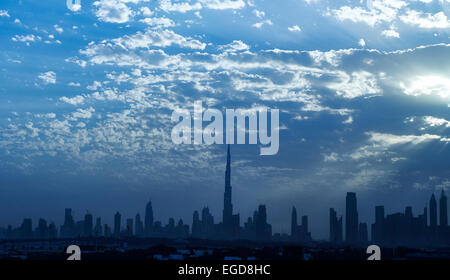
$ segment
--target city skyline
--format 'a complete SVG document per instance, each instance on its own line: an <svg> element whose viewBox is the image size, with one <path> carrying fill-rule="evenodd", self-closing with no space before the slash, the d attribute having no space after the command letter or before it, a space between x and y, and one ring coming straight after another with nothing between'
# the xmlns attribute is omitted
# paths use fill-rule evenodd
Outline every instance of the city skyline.
<svg viewBox="0 0 450 280"><path fill-rule="evenodd" d="M216 223L208 207L204 207L201 211L194 211L191 222L180 219L170 218L167 224L155 219L151 200L146 204L143 219L138 211L134 218L124 217L117 211L114 215L114 224L102 223L102 217L95 217L88 210L82 220L75 220L71 208L65 208L64 223L58 227L55 223L40 218L37 226L33 228L32 219L25 218L19 228L13 228L9 225L7 229L0 227L0 237L8 239L39 239L99 237L127 238L131 237L152 238L194 238L216 240L237 240L282 241L298 243L306 243L316 240L309 230L309 221L308 216L302 216L300 225L296 207L292 206L290 230L289 234L272 231L272 227L267 218L267 212L266 205L260 205L246 221L241 222L239 213L233 214L230 145L227 145L226 162L224 182L222 221ZM374 216L376 221L369 226L367 221L360 220L358 213L357 194L353 192L347 192L345 206L345 219L332 208L329 208L329 236L328 241L333 244L367 245L371 242L377 244L394 246L398 245L419 246L426 244L431 247L450 243L450 229L448 225L448 213L447 196L442 188L438 204L434 193L429 199L429 208L425 207L422 214L414 218L412 206L406 206L404 213L397 213L385 214L385 208L381 205L375 206Z"/></svg>

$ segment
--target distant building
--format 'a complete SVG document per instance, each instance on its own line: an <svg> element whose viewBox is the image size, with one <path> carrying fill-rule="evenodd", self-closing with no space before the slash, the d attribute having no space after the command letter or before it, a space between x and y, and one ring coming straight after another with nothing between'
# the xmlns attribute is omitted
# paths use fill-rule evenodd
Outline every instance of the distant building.
<svg viewBox="0 0 450 280"><path fill-rule="evenodd" d="M336 211L332 208L330 208L329 226L330 228L330 242L333 243L341 243L343 240L343 229L342 218L341 216L338 220Z"/></svg>
<svg viewBox="0 0 450 280"><path fill-rule="evenodd" d="M118 212L117 211L114 217L114 236L116 237L120 237L121 229L121 214Z"/></svg>
<svg viewBox="0 0 450 280"><path fill-rule="evenodd" d="M347 193L346 202L346 242L349 243L357 243L359 238L358 237L358 218L357 203L356 194L353 192L349 192Z"/></svg>

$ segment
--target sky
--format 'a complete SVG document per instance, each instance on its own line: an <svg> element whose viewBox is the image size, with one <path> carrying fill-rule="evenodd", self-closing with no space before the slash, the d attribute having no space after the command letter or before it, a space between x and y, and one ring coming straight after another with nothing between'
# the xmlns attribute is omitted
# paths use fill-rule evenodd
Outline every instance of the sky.
<svg viewBox="0 0 450 280"><path fill-rule="evenodd" d="M43 217L60 225L66 207L72 207L76 218L81 220L87 210L111 224L115 210L132 218L139 211L142 216L146 201L152 200L156 219L167 223L169 217L181 218L190 225L193 211L208 205L217 222L221 221L226 151L225 145L174 145L171 139L172 111L182 109L192 110L194 102L201 100L206 108L227 109L267 107L280 110L279 153L271 156L259 156L259 145L232 145L232 178L234 211L241 214L242 224L260 204L267 204L268 218L275 232L289 232L291 206L296 206L299 215L309 215L313 238L328 238L328 208L334 207L340 216L345 213L345 195L349 190L357 193L360 220L373 223L375 205L385 205L387 213L399 212L411 204L414 215L421 214L431 195L450 188L450 0L374 0L370 1L302 0L265 1L249 0L116 0L80 1L80 5L68 5L65 0L32 1L2 0L0 7L0 226L18 226L25 217L36 219Z"/></svg>

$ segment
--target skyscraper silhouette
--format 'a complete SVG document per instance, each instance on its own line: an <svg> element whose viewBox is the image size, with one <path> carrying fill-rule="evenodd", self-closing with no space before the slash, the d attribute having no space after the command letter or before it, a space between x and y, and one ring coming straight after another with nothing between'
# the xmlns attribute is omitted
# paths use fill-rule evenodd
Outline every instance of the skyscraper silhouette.
<svg viewBox="0 0 450 280"><path fill-rule="evenodd" d="M64 223L61 227L60 232L61 237L66 238L74 237L75 235L75 223L72 214L72 209L68 208L65 209L65 214Z"/></svg>
<svg viewBox="0 0 450 280"><path fill-rule="evenodd" d="M145 215L144 228L145 226L145 233L148 237L149 236L152 230L154 221L152 205L151 201L149 201L146 206Z"/></svg>
<svg viewBox="0 0 450 280"><path fill-rule="evenodd" d="M227 159L225 177L225 187L224 198L223 219L223 224L225 229L229 228L231 227L233 210L232 201L232 197L231 176L231 164L230 145L228 145L227 148Z"/></svg>
<svg viewBox="0 0 450 280"><path fill-rule="evenodd" d="M135 235L139 237L142 237L144 233L144 228L139 212L135 217Z"/></svg>
<svg viewBox="0 0 450 280"><path fill-rule="evenodd" d="M121 224L121 214L118 212L117 211L114 217L114 235L115 237L119 237L120 236Z"/></svg>
<svg viewBox="0 0 450 280"><path fill-rule="evenodd" d="M384 206L376 206L375 209L375 222L372 226L372 241L378 244L382 244L384 241L384 231L385 217L385 213Z"/></svg>
<svg viewBox="0 0 450 280"><path fill-rule="evenodd" d="M447 205L447 198L444 192L444 190L442 190L441 193L439 209L440 209L440 219L439 223L442 228L446 228L448 226L448 222Z"/></svg>
<svg viewBox="0 0 450 280"><path fill-rule="evenodd" d="M296 231L298 226L297 217L297 212L295 207L292 208L291 221L291 237L295 237L296 235Z"/></svg>
<svg viewBox="0 0 450 280"><path fill-rule="evenodd" d="M239 214L233 215L232 195L231 178L231 165L230 144L227 147L227 159L225 175L225 188L224 195L223 222L223 233L225 239L231 239L237 237L239 232L240 222Z"/></svg>
<svg viewBox="0 0 450 280"><path fill-rule="evenodd" d="M348 192L346 198L346 242L351 243L356 243L358 240L358 220L357 203L356 194L353 192Z"/></svg>
<svg viewBox="0 0 450 280"><path fill-rule="evenodd" d="M435 198L434 193L433 193L430 199L429 205L430 215L430 226L433 230L436 229L437 225L437 203Z"/></svg>
<svg viewBox="0 0 450 280"><path fill-rule="evenodd" d="M97 217L96 222L94 229L94 236L98 237L103 235L102 225L101 221L101 217Z"/></svg>
<svg viewBox="0 0 450 280"><path fill-rule="evenodd" d="M336 211L332 208L330 208L330 215L329 219L330 227L330 242L333 243L337 243L342 242L342 218L341 216L338 220Z"/></svg>

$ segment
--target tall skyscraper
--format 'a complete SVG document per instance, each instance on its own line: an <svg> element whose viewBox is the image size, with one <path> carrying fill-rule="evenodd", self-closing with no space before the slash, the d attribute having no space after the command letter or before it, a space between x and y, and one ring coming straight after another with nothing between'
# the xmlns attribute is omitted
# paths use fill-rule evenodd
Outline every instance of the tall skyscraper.
<svg viewBox="0 0 450 280"><path fill-rule="evenodd" d="M75 223L72 214L72 209L68 208L65 209L65 214L64 223L61 227L60 232L61 237L63 238L67 238L74 237L75 235Z"/></svg>
<svg viewBox="0 0 450 280"><path fill-rule="evenodd" d="M139 237L142 237L144 233L144 226L141 219L139 212L135 217L135 235Z"/></svg>
<svg viewBox="0 0 450 280"><path fill-rule="evenodd" d="M36 229L35 237L39 239L44 239L48 238L48 228L46 220L41 218L40 220L39 218L38 226Z"/></svg>
<svg viewBox="0 0 450 280"><path fill-rule="evenodd" d="M357 203L356 194L353 192L348 192L346 198L346 242L351 243L356 243L358 240L358 220Z"/></svg>
<svg viewBox="0 0 450 280"><path fill-rule="evenodd" d="M130 237L133 236L133 220L132 218L128 218L126 221L126 235Z"/></svg>
<svg viewBox="0 0 450 280"><path fill-rule="evenodd" d="M297 212L295 207L292 208L291 221L291 237L295 237L296 235L296 231L298 226L297 217Z"/></svg>
<svg viewBox="0 0 450 280"><path fill-rule="evenodd" d="M121 214L118 212L117 211L114 217L114 235L115 237L119 237L120 236L121 226Z"/></svg>
<svg viewBox="0 0 450 280"><path fill-rule="evenodd" d="M147 236L151 233L153 226L154 221L152 205L151 201L149 201L146 206L145 215L145 219L144 223L145 229L145 233Z"/></svg>
<svg viewBox="0 0 450 280"><path fill-rule="evenodd" d="M336 211L332 208L330 208L329 211L329 238L330 242L335 243L337 242L337 220L337 215Z"/></svg>
<svg viewBox="0 0 450 280"><path fill-rule="evenodd" d="M98 237L103 235L102 225L101 221L101 217L97 217L96 219L96 223L94 229L94 236Z"/></svg>
<svg viewBox="0 0 450 280"><path fill-rule="evenodd" d="M385 217L385 213L384 206L376 206L375 209L375 222L372 226L372 241L378 244L383 244L384 240L384 231Z"/></svg>
<svg viewBox="0 0 450 280"><path fill-rule="evenodd" d="M231 164L230 145L228 145L227 148L227 159L225 177L225 183L224 200L223 217L223 221L224 229L228 231L231 228L233 211L232 200L231 174Z"/></svg>
<svg viewBox="0 0 450 280"><path fill-rule="evenodd" d="M368 240L368 231L367 224L365 223L360 223L359 226L359 243L363 244L367 244Z"/></svg>
<svg viewBox="0 0 450 280"><path fill-rule="evenodd" d="M437 227L437 203L435 198L434 193L433 193L430 199L429 205L430 215L430 226L433 230L434 229Z"/></svg>
<svg viewBox="0 0 450 280"><path fill-rule="evenodd" d="M231 175L231 165L230 144L227 147L227 160L225 176L225 184L224 199L223 218L223 222L222 222L224 238L227 239L232 239L238 237L240 224L240 218L239 214L234 215L233 212L232 198Z"/></svg>
<svg viewBox="0 0 450 280"><path fill-rule="evenodd" d="M343 232L342 215L338 220L337 216L337 212L332 208L330 208L330 215L329 219L330 227L330 242L334 243L338 243L343 241Z"/></svg>
<svg viewBox="0 0 450 280"><path fill-rule="evenodd" d="M442 190L441 193L439 209L440 209L440 226L444 228L448 226L448 222L447 205L447 198L444 192L444 190Z"/></svg>
<svg viewBox="0 0 450 280"><path fill-rule="evenodd" d="M93 217L89 212L87 213L86 214L84 220L84 226L83 235L87 237L89 237L93 235Z"/></svg>

